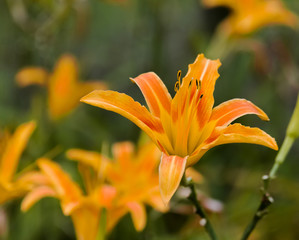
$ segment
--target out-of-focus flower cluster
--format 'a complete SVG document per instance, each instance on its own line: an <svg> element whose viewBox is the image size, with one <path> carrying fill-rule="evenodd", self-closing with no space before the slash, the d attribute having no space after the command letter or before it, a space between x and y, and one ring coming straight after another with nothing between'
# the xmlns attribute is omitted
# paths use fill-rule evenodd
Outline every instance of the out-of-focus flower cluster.
<svg viewBox="0 0 299 240"><path fill-rule="evenodd" d="M84 184L83 190L56 162L44 157L37 160L39 171L25 170L19 174L15 174L20 156L35 127L35 122L29 122L18 127L11 137L6 130L1 139L2 146L0 175L1 179L1 204L18 197L25 196L21 206L22 211L26 211L39 200L45 197L54 197L60 200L62 210L64 214L71 217L76 231L77 239L96 239L98 232L103 209L107 211L107 231L110 231L125 214L130 213L136 230L141 231L146 225L146 212L145 205L149 205L161 212L167 211L168 207L163 204L159 191L157 166L159 162L159 151L153 143L145 143L136 150L131 142L125 142L114 144L112 148L113 159L99 153L77 149L70 149L67 153L68 158L78 162L78 168Z"/></svg>
<svg viewBox="0 0 299 240"><path fill-rule="evenodd" d="M64 214L71 217L76 231L77 239L96 239L98 231L103 209L107 211L107 231L110 231L115 225L125 214L130 213L136 230L140 231L145 227L146 221L146 215L145 204L149 205L160 211L164 212L168 209L162 202L159 191L158 184L158 180L157 165L159 161L159 152L153 143L148 143L142 146L135 152L134 145L129 142L121 142L113 145L112 151L113 155L112 159L99 153L77 149L70 149L67 153L68 158L78 162L78 169L81 175L85 187L82 190L71 178L57 163L45 158L41 158L37 160L37 164L40 170L40 174L44 177L45 181L42 183L36 182L35 187L31 188L25 197L22 203L22 210L26 211L36 202L42 198L47 197L54 197L60 200L62 210Z"/></svg>
<svg viewBox="0 0 299 240"><path fill-rule="evenodd" d="M24 150L29 139L36 126L36 123L32 121L21 125L15 130L14 134L10 134L7 130L2 131L0 137L0 205L8 201L23 195L31 188L34 183L40 181L40 176L37 172L32 172L16 173L18 165L21 155Z"/></svg>
<svg viewBox="0 0 299 240"><path fill-rule="evenodd" d="M219 26L220 30L223 34L239 36L249 34L254 32L259 29L268 25L284 25L292 27L296 27L298 24L298 17L290 11L284 7L283 2L279 0L202 0L202 2L205 6L210 8L220 6L222 6L230 8L232 12Z"/></svg>
<svg viewBox="0 0 299 240"><path fill-rule="evenodd" d="M58 61L52 73L48 73L48 71L41 67L26 67L22 69L18 72L16 76L16 80L19 86L24 87L34 84L43 86L47 87L48 91L48 104L49 114L52 119L56 120L61 118L66 115L71 111L78 106L79 100L82 96L95 89L105 89L107 85L102 82L98 81L79 82L79 73L77 60L71 55L65 53Z"/></svg>

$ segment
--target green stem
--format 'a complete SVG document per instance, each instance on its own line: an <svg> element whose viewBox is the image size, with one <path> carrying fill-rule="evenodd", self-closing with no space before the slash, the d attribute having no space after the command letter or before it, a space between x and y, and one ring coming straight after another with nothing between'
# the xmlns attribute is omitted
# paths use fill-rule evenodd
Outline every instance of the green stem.
<svg viewBox="0 0 299 240"><path fill-rule="evenodd" d="M208 47L206 51L206 56L211 59L215 59L219 58L220 59L224 59L232 49L232 47L235 45L231 43L234 41L231 39L229 39L229 36L218 28L212 38Z"/></svg>
<svg viewBox="0 0 299 240"><path fill-rule="evenodd" d="M107 212L105 208L104 207L101 211L100 215L100 219L98 231L96 238L96 240L105 240L106 236L106 232L107 216Z"/></svg>
<svg viewBox="0 0 299 240"><path fill-rule="evenodd" d="M184 176L183 181L183 183L182 181L183 186L188 187L191 191L191 192L188 198L191 201L194 206L196 210L196 212L194 212L202 218L200 222L200 223L205 229L211 240L216 240L218 239L211 223L206 214L201 206L199 201L197 200L197 196L194 183L193 182L191 178L186 179Z"/></svg>
<svg viewBox="0 0 299 240"><path fill-rule="evenodd" d="M277 171L282 163L283 163L288 153L294 142L295 138L294 138L290 136L286 136L278 154L277 155L275 159L275 162L271 170L270 169L269 177L270 179L274 179Z"/></svg>
<svg viewBox="0 0 299 240"><path fill-rule="evenodd" d="M246 228L242 237L241 240L247 240L250 235L256 226L259 221L268 213L267 209L274 201L274 200L268 193L264 193L260 204L252 220Z"/></svg>
<svg viewBox="0 0 299 240"><path fill-rule="evenodd" d="M270 171L269 175L267 175L263 176L264 186L262 189L263 193L262 199L260 204L253 218L249 224L246 228L241 239L242 240L247 240L248 238L255 228L257 224L268 212L267 210L270 205L274 202L274 200L268 192L268 188L271 180L275 178L276 173L278 170L280 166L285 160L286 157L294 142L295 138L291 136L287 135L275 159L275 162Z"/></svg>

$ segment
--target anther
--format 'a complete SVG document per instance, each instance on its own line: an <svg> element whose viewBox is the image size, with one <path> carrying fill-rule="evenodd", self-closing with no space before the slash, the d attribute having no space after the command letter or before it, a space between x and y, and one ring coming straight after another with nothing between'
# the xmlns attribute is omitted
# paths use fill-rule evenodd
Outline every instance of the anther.
<svg viewBox="0 0 299 240"><path fill-rule="evenodd" d="M179 89L180 85L179 81L178 80L175 84L174 89L176 93Z"/></svg>
<svg viewBox="0 0 299 240"><path fill-rule="evenodd" d="M196 81L196 85L197 89L201 89L201 80L200 82L197 78Z"/></svg>
<svg viewBox="0 0 299 240"><path fill-rule="evenodd" d="M180 83L181 77L181 70L179 70L177 74L177 79Z"/></svg>
<svg viewBox="0 0 299 240"><path fill-rule="evenodd" d="M181 85L181 70L179 70L177 74L177 80L178 80L175 84L174 90L177 92L179 89Z"/></svg>

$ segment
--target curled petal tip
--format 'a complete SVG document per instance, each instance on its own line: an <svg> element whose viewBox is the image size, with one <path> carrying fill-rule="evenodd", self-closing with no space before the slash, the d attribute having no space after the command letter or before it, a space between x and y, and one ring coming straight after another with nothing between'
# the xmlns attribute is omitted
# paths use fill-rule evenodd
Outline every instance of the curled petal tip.
<svg viewBox="0 0 299 240"><path fill-rule="evenodd" d="M47 71L44 69L40 67L25 67L18 72L15 77L17 84L21 87L26 87L30 85L39 85L43 86L46 85L48 78L49 75Z"/></svg>
<svg viewBox="0 0 299 240"><path fill-rule="evenodd" d="M276 142L275 139L265 132L258 128L253 128L241 125L242 124L236 123L229 126L221 129L219 135L216 140L212 142L204 147L205 149L209 149L214 146L223 144L232 143L247 143L261 145L268 147L274 150L278 150L278 147Z"/></svg>
<svg viewBox="0 0 299 240"><path fill-rule="evenodd" d="M24 123L21 125L24 129L25 132L26 130L31 134L35 129L37 125L36 121L35 120L31 120L31 121Z"/></svg>
<svg viewBox="0 0 299 240"><path fill-rule="evenodd" d="M141 204L137 202L131 202L127 203L127 206L131 215L135 229L139 232L143 230L146 224L146 211L144 205Z"/></svg>
<svg viewBox="0 0 299 240"><path fill-rule="evenodd" d="M45 197L54 197L56 196L56 192L51 188L47 186L39 186L34 189L25 196L21 204L21 211L24 212L28 211L36 202Z"/></svg>
<svg viewBox="0 0 299 240"><path fill-rule="evenodd" d="M273 137L272 148L271 146L272 149L277 151L278 150L278 146L275 139Z"/></svg>
<svg viewBox="0 0 299 240"><path fill-rule="evenodd" d="M178 188L184 173L188 156L184 157L184 158L177 156L169 156L163 153L162 152L161 163L160 161L159 172L159 179L160 191L162 199L165 205L167 205L171 198L174 194L177 189Z"/></svg>

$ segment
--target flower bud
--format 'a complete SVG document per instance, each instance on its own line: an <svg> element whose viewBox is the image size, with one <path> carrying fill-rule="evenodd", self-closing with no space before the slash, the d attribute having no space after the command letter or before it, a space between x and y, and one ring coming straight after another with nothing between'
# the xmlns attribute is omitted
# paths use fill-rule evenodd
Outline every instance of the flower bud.
<svg viewBox="0 0 299 240"><path fill-rule="evenodd" d="M287 129L287 136L291 137L291 138L295 139L299 137L299 96L298 94L296 105L292 116Z"/></svg>

